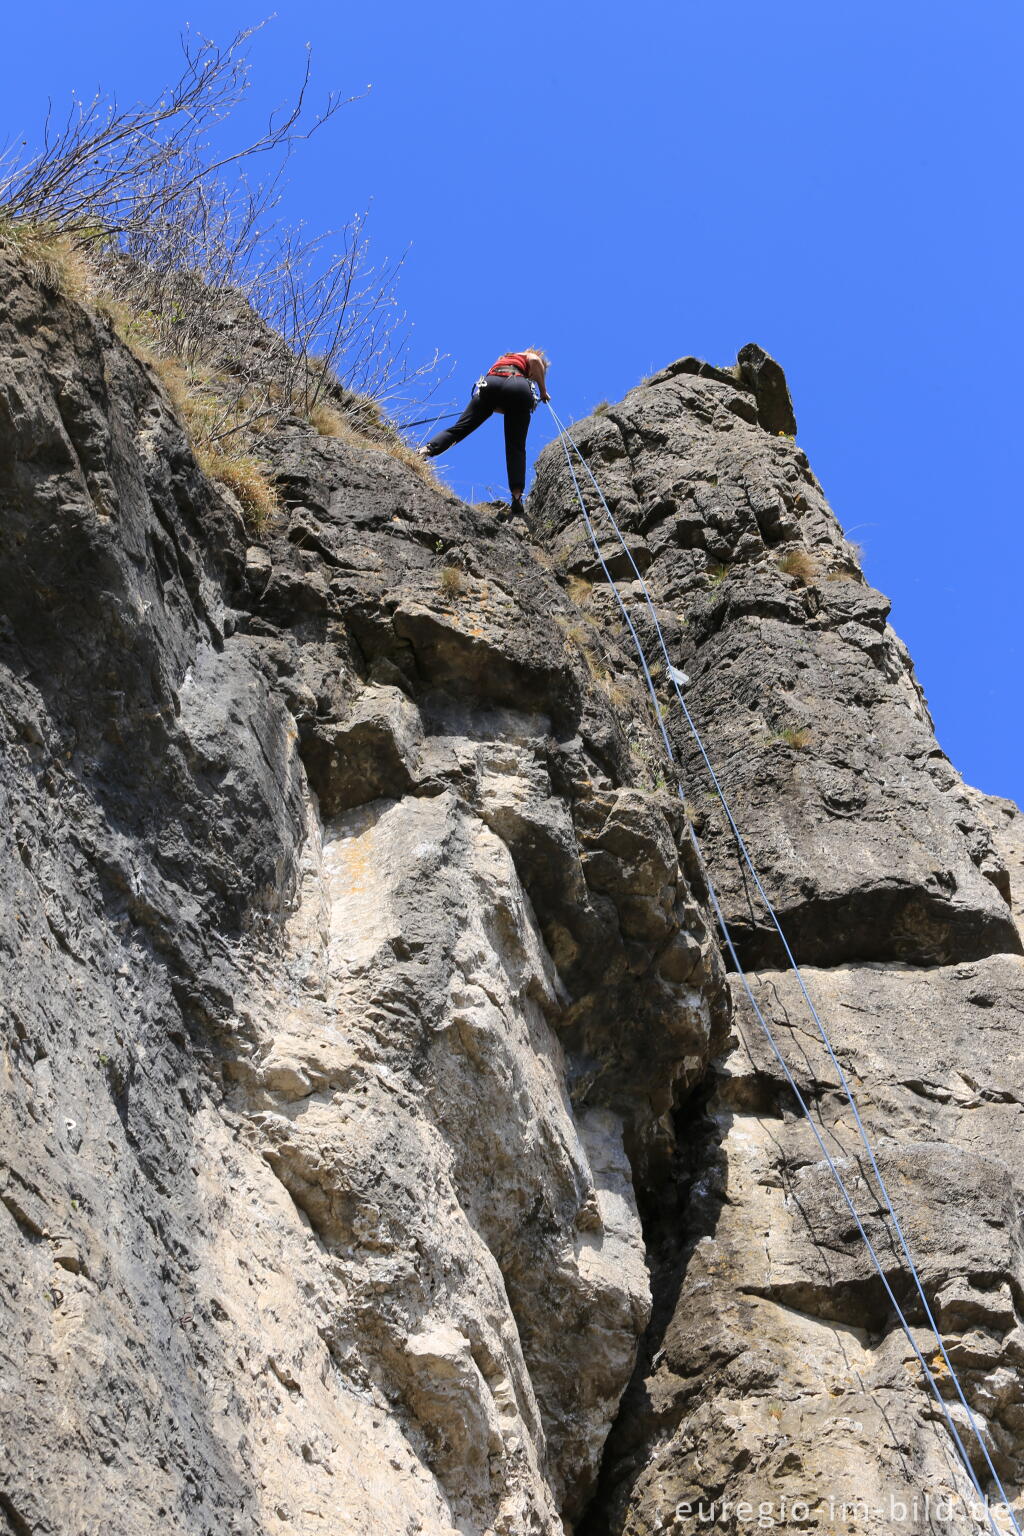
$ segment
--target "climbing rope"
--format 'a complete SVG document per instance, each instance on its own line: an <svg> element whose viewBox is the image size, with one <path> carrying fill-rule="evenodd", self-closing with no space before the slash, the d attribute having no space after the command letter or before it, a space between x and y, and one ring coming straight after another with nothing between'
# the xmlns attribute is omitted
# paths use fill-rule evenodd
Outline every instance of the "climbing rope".
<svg viewBox="0 0 1024 1536"><path fill-rule="evenodd" d="M409 422L402 422L398 424L400 430L404 430L425 424L431 424L438 421L452 418L460 414L457 410L449 413L427 418L422 418Z"/></svg>
<svg viewBox="0 0 1024 1536"><path fill-rule="evenodd" d="M677 765L644 648L604 557L573 466L570 448L576 455L590 481L612 529L640 587L678 704L720 801L739 850L777 934L850 1107L888 1215L891 1220L939 1351L1017 1536L1022 1533L978 1425L947 1352L851 1090L774 909L764 889L682 692L685 678L672 663L651 595L621 530L583 454L549 403L590 541L636 648L670 764ZM756 1017L814 1135L837 1186L850 1212L923 1374L941 1410L972 1485L982 1503L995 1536L1002 1536L935 1378L913 1336L844 1181L821 1136L772 1031L757 1002L735 948L695 832L688 817L687 830L704 872L714 913L733 964ZM678 797L685 799L681 783L677 782Z"/></svg>

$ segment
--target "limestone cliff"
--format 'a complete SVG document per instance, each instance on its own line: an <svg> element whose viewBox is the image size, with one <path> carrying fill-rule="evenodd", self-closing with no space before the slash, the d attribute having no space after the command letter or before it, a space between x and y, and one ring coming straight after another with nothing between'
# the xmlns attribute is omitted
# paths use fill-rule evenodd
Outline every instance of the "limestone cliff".
<svg viewBox="0 0 1024 1536"><path fill-rule="evenodd" d="M398 460L286 423L265 445L288 511L256 540L229 493L203 477L159 379L94 315L7 262L0 273L0 616L2 1067L0 1102L0 1527L18 1536L218 1536L689 1531L691 1498L808 1499L807 1529L831 1529L821 1498L958 1486L948 1441L784 1087L731 990L684 817L691 815L757 988L792 1044L805 1090L843 1157L857 1158L846 1114L797 1008L770 929L748 899L721 817L682 735L686 809L666 785L649 707L554 450L541 456L527 537L425 482ZM969 792L939 752L913 671L795 443L782 374L754 348L730 374L685 359L577 429L653 590L672 646L694 679L692 704L783 921L829 1015L966 1384L1011 1484L1021 1478L1019 1034L1023 961L1011 901L1023 860L1014 807Z"/></svg>
<svg viewBox="0 0 1024 1536"><path fill-rule="evenodd" d="M576 430L648 586L672 651L693 680L687 700L855 1092L946 1343L1011 1498L1024 1476L1021 1227L1024 965L1012 902L1023 839L1015 806L967 790L939 748L906 651L887 624L888 603L864 578L779 407L779 372L754 349L770 376L770 393L743 363L732 376L685 358ZM958 1499L978 1503L854 1225L741 988L732 977L735 1013L729 1048L707 1075L702 1120L690 1119L692 1184L673 1231L660 1235L655 1321L611 1439L589 1533L743 1529L763 1506L765 1522L823 1531L988 1530ZM858 1186L862 1214L898 1299L915 1325L925 1322L836 1077L678 711L666 715L709 869L757 996L833 1154ZM534 503L566 569L592 575L595 561L555 448L541 459ZM623 585L637 628L653 642L638 582ZM940 1359L941 1388L966 1444L972 1437ZM618 619L605 586L595 586L591 607L609 624ZM931 1365L939 1356L934 1336L920 1327L916 1341ZM980 1485L997 1498L978 1450Z"/></svg>

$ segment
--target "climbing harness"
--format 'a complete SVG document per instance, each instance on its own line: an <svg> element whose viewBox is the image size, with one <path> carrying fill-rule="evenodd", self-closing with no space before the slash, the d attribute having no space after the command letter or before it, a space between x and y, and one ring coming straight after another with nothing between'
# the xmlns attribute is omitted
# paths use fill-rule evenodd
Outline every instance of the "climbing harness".
<svg viewBox="0 0 1024 1536"><path fill-rule="evenodd" d="M631 568L651 620L675 696L722 807L738 849L779 939L852 1113L886 1211L911 1274L930 1329L1015 1533L1023 1534L946 1349L850 1087L777 916L760 879L682 692L689 680L672 663L651 595L619 526L581 450L548 403L591 544L636 649L669 762L679 771L643 644L607 564L573 464L573 453L586 473L618 543ZM896 1316L944 1418L969 1479L983 1507L994 1536L1005 1536L993 1518L991 1509L935 1377L911 1331L839 1168L828 1150L770 1026L758 1004L741 963L692 823L687 817L688 834L707 883L711 905L729 955L756 1018L814 1136L835 1183L851 1215ZM685 800L682 784L677 780L678 798Z"/></svg>

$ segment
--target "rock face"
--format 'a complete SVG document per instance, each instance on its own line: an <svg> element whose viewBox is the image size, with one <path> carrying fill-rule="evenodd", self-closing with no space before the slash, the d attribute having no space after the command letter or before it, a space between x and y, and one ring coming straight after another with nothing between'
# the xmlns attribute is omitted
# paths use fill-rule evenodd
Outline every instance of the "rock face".
<svg viewBox="0 0 1024 1536"><path fill-rule="evenodd" d="M159 384L98 319L6 266L0 292L0 651L3 1015L0 1196L0 1526L15 1533L557 1532L584 1507L650 1312L650 1285L634 1187L669 1185L678 1153L677 1111L726 1037L726 992L678 802L643 785L644 728L624 729L574 611L547 568L507 530L429 486L383 452L360 455L297 424L268 445L290 510L262 547L252 546L230 497L203 480Z"/></svg>
<svg viewBox="0 0 1024 1536"><path fill-rule="evenodd" d="M745 348L735 378L686 358L573 431L634 551L674 658L693 679L688 704L850 1081L948 1351L1007 1492L1015 1499L1024 1477L1021 1054L1024 962L1013 910L1019 910L1022 836L1015 806L967 790L938 748L907 654L887 624L888 602L867 586L800 450L785 436L777 370L751 371ZM672 1231L650 1229L655 1317L606 1454L602 1483L585 1529L594 1536L777 1526L826 1531L972 1531L986 1526L945 1424L821 1153L738 980L733 977L734 1036L707 1078L703 1123L691 1129L689 1191ZM666 711L695 825L757 1000L838 1163L923 1355L932 1364L985 1492L999 1499L929 1330L841 1087L678 710ZM552 447L541 459L532 505L566 572L594 556ZM620 588L652 656L658 644L635 570ZM620 623L605 585L595 584L588 611ZM610 531L591 496L600 541Z"/></svg>
<svg viewBox="0 0 1024 1536"><path fill-rule="evenodd" d="M575 433L626 536L644 541L647 582L661 614L669 648L693 680L689 703L788 935L803 961L825 965L870 958L933 964L1020 948L1007 900L1008 878L985 820L940 750L906 650L887 624L888 601L869 587L799 447L760 426L758 400L736 379L701 377L686 358L600 416L583 423ZM697 752L685 732L677 737L696 823L741 952L750 964L778 963L780 946L730 854L732 834L706 789ZM540 462L533 502L545 533L559 539L565 569L593 557L558 450L547 449ZM636 617L656 650L643 608Z"/></svg>
<svg viewBox="0 0 1024 1536"><path fill-rule="evenodd" d="M514 1536L698 1530L690 1505L741 1500L808 1503L801 1529L932 1530L924 1516L900 1521L882 1501L964 1488L948 1439L777 1066L711 932L705 869L687 833L690 815L758 996L844 1168L929 1358L935 1355L862 1168L850 1116L700 774L693 742L667 712L687 799L675 796L627 637L552 450L542 456L531 504L535 542L450 497L383 451L358 451L297 421L265 442L287 512L257 541L228 493L204 479L158 380L98 319L4 261L0 273L0 953L3 957L0 1176L0 1526L14 1536L378 1536ZM938 750L911 666L793 441L793 411L778 364L751 346L731 372L685 358L576 431L626 532L627 557L603 526L602 546L645 640L653 636L633 567L646 573L673 656L694 678L690 704L862 1104L934 1306L1001 1473L1015 1489L1023 1472L1020 1015L1024 961L1013 915L1024 859L1016 808L966 789ZM839 1526L826 1500L866 1504Z"/></svg>

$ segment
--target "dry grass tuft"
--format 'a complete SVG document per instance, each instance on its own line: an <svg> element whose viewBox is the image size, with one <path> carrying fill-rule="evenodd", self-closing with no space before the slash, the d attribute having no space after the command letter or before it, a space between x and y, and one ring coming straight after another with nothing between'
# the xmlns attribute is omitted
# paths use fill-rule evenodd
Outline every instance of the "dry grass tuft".
<svg viewBox="0 0 1024 1536"><path fill-rule="evenodd" d="M466 582L464 573L458 566L446 565L441 570L438 579L439 589L446 598L453 600L462 595L466 589Z"/></svg>
<svg viewBox="0 0 1024 1536"><path fill-rule="evenodd" d="M608 413L610 409L610 403L607 399L603 399L596 404L593 408L591 414L595 416L602 416Z"/></svg>
<svg viewBox="0 0 1024 1536"><path fill-rule="evenodd" d="M589 637L589 633L585 625L568 621L559 617L558 622L563 632L566 641L577 648L582 650L586 645Z"/></svg>
<svg viewBox="0 0 1024 1536"><path fill-rule="evenodd" d="M363 446L376 448L383 451L409 469L421 479L432 484L436 484L436 474L430 467L429 462L421 457L402 440L396 436L394 440L387 440L376 442L367 438L363 439Z"/></svg>
<svg viewBox="0 0 1024 1536"><path fill-rule="evenodd" d="M320 435L340 441L357 450L384 452L411 470L420 478L436 485L436 474L426 461L400 437L398 433L385 422L371 401L358 401L355 417L327 402L318 402L308 413L309 422ZM364 414L362 406L373 407L373 414Z"/></svg>
<svg viewBox="0 0 1024 1536"><path fill-rule="evenodd" d="M327 437L348 440L355 436L353 429L341 412L327 402L322 401L315 404L309 412L308 419L318 434Z"/></svg>
<svg viewBox="0 0 1024 1536"><path fill-rule="evenodd" d="M592 680L607 691L612 681L612 676L603 656L595 645L596 634L585 622L574 622L562 615L557 615L556 621L563 634L567 646L572 647L582 659Z"/></svg>
<svg viewBox="0 0 1024 1536"><path fill-rule="evenodd" d="M611 706L617 715L633 716L631 695L627 687L619 681L608 681L604 690Z"/></svg>
<svg viewBox="0 0 1024 1536"><path fill-rule="evenodd" d="M90 270L82 246L75 235L46 222L7 217L0 219L0 247L5 247L20 258L34 276L63 297L83 303L88 297L92 286Z"/></svg>
<svg viewBox="0 0 1024 1536"><path fill-rule="evenodd" d="M810 744L813 738L813 732L807 727L784 727L776 733L772 740L782 742L797 750L803 750Z"/></svg>
<svg viewBox="0 0 1024 1536"><path fill-rule="evenodd" d="M779 570L784 574L791 576L804 585L810 584L819 574L819 566L815 556L805 549L795 549L781 556L776 562Z"/></svg>
<svg viewBox="0 0 1024 1536"><path fill-rule="evenodd" d="M566 594L570 602L576 607L582 610L588 609L592 604L594 593L594 584L578 576L569 576L566 585Z"/></svg>
<svg viewBox="0 0 1024 1536"><path fill-rule="evenodd" d="M281 508L280 498L264 467L252 457L213 446L208 446L195 449L196 461L207 476L227 487L234 493L242 507L248 521L256 533L262 533Z"/></svg>
<svg viewBox="0 0 1024 1536"><path fill-rule="evenodd" d="M580 648L580 652L592 680L606 691L611 682L611 675L602 657L596 649L590 644L582 644Z"/></svg>

